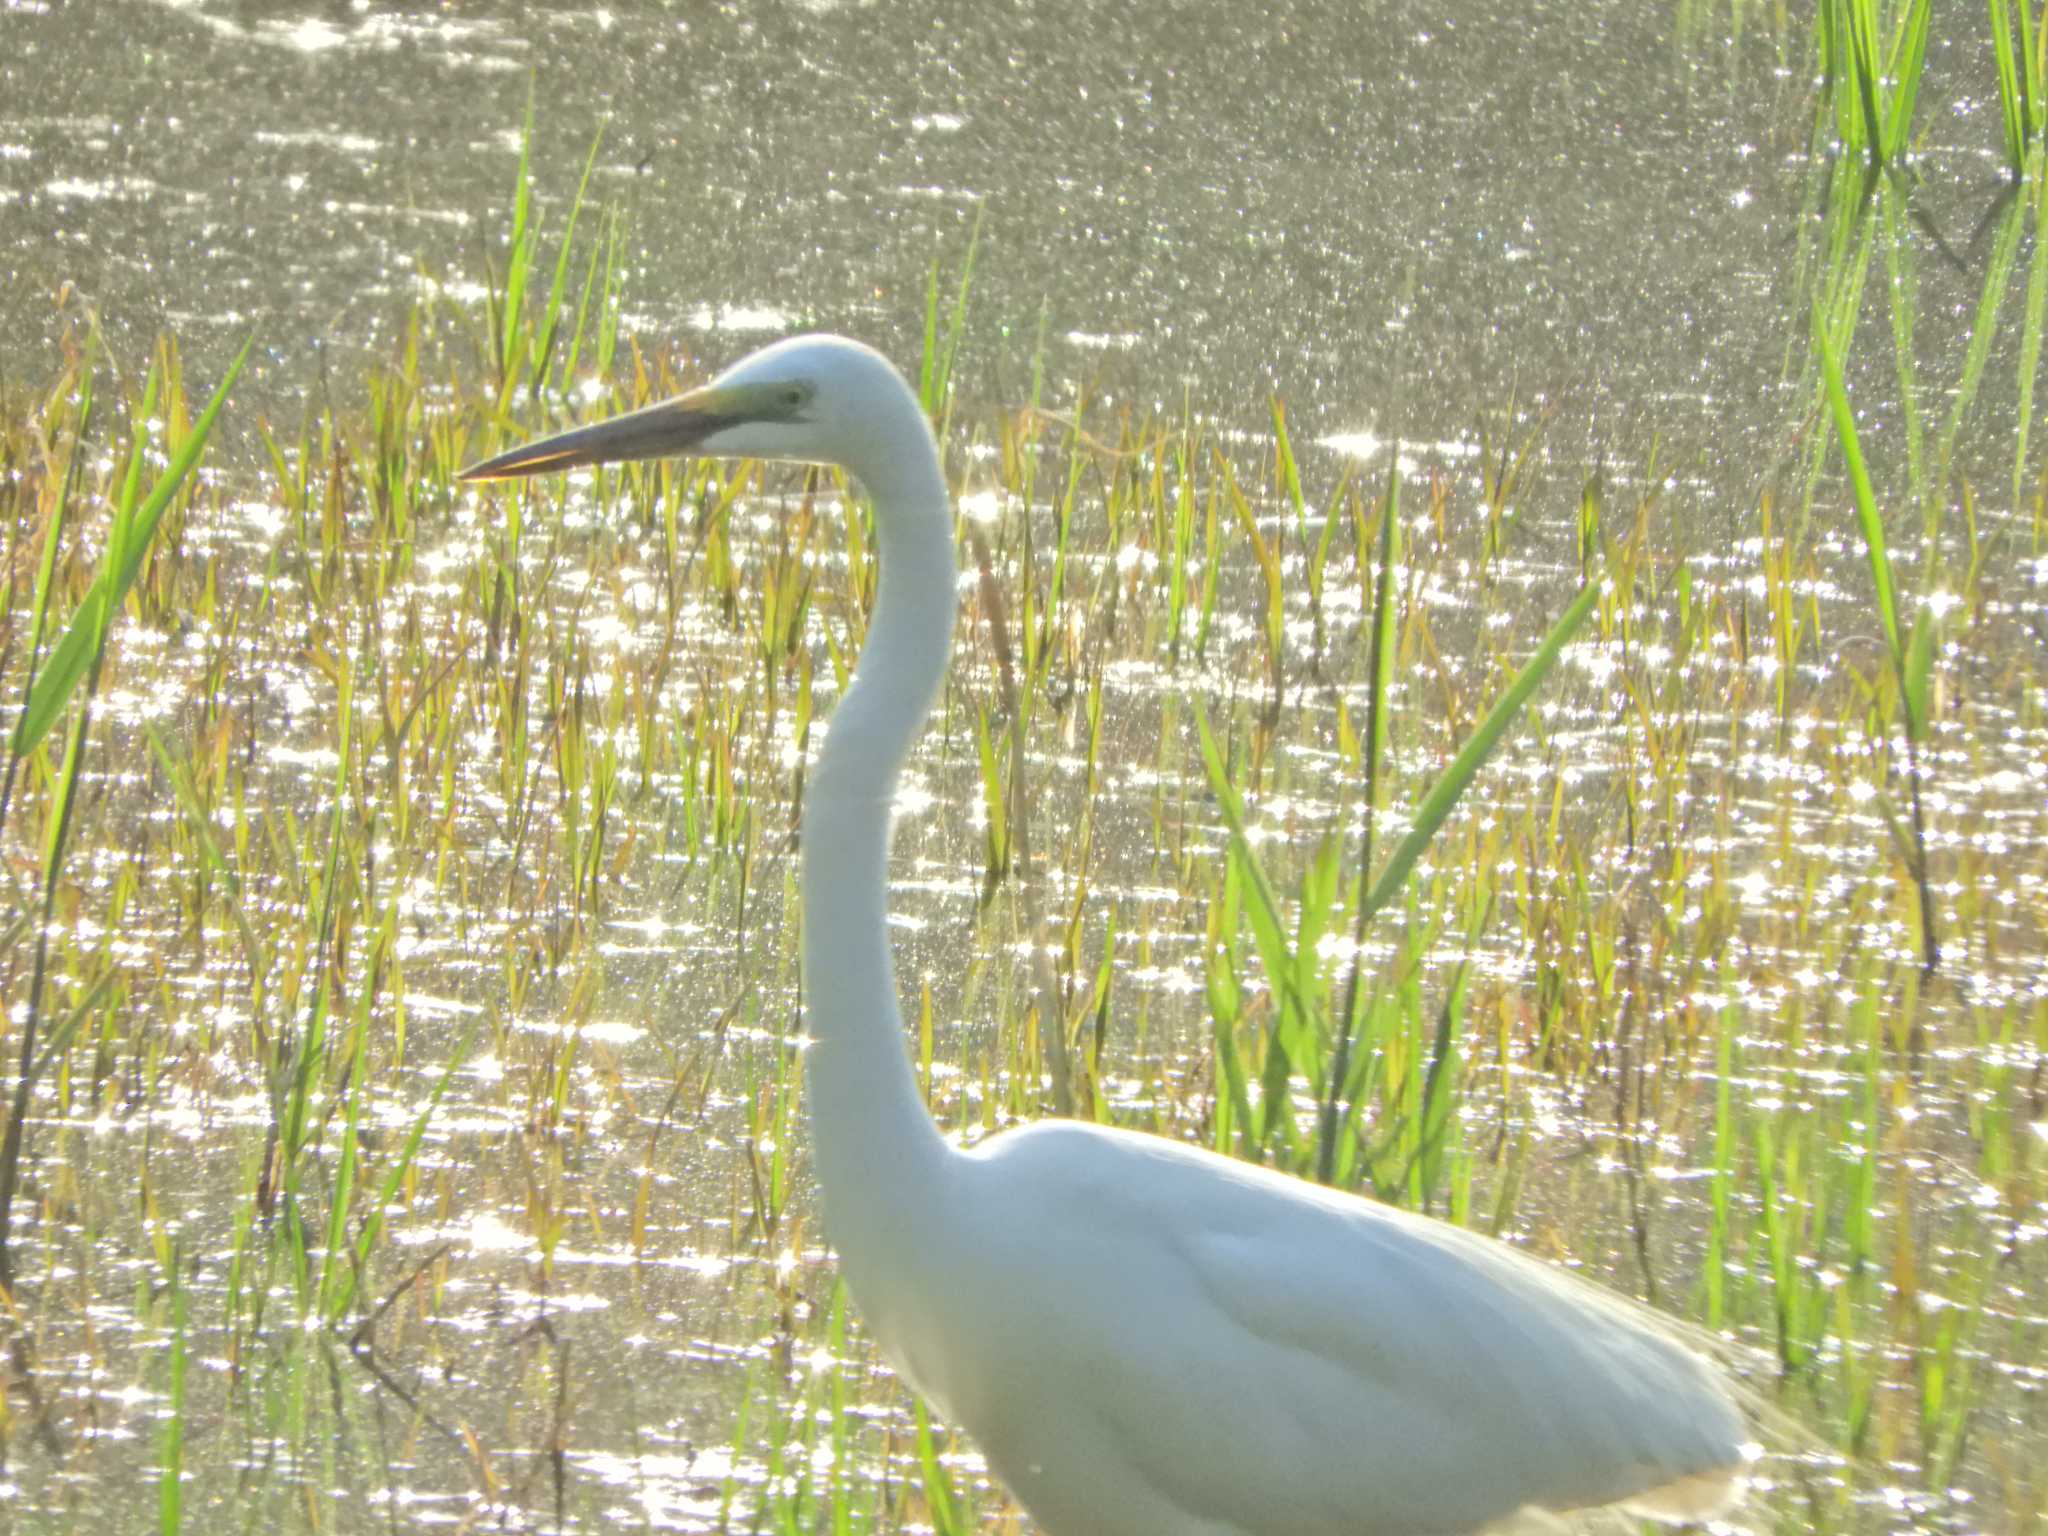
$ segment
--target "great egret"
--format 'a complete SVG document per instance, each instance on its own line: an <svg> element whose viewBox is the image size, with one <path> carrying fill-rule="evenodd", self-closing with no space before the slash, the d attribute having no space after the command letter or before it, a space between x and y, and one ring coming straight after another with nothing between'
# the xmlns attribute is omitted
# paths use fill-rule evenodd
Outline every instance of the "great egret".
<svg viewBox="0 0 2048 1536"><path fill-rule="evenodd" d="M683 396L511 450L463 472L475 481L688 452L841 464L872 498L881 583L856 676L837 707L808 789L801 834L802 957L808 1006L807 1101L826 1224L857 1307L890 1361L949 1420L967 1430L1041 1528L1061 1536L1402 1536L1475 1531L1529 1508L1557 1511L1617 1503L1664 1521L1706 1518L1733 1499L1747 1455L1745 1426L1723 1374L1641 1308L1480 1235L1156 1136L1064 1120L1017 1128L962 1151L942 1139L921 1101L907 1056L885 917L889 823L900 771L945 673L958 596L952 518L936 445L914 394L881 354L844 338L810 335L773 344Z"/></svg>

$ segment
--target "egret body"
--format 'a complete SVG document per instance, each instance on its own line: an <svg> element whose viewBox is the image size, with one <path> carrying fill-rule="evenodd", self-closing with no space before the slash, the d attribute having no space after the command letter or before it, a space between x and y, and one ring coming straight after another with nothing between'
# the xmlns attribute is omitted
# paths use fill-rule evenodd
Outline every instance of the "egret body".
<svg viewBox="0 0 2048 1536"><path fill-rule="evenodd" d="M841 464L871 497L881 580L864 650L809 779L801 833L802 956L808 1014L807 1104L826 1227L865 1325L903 1376L974 1441L1041 1527L1055 1536L1423 1536L1477 1531L1529 1507L1558 1511L1615 1503L1664 1520L1703 1519L1733 1498L1745 1460L1746 1429L1722 1373L1640 1308L1483 1236L1156 1136L1063 1120L1014 1129L963 1151L943 1140L926 1112L908 1060L885 917L889 822L899 774L946 672L957 599L952 518L936 445L914 394L880 354L843 338L813 335L775 343L690 394L504 453L464 473L481 480L687 452Z"/></svg>

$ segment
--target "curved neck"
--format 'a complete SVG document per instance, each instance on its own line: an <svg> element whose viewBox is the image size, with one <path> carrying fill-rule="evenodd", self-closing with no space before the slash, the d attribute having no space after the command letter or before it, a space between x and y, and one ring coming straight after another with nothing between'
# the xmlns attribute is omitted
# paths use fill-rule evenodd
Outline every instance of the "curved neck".
<svg viewBox="0 0 2048 1536"><path fill-rule="evenodd" d="M880 565L878 596L855 678L832 715L821 755L808 787L801 832L802 957L810 1043L806 1060L808 1109L829 1234L845 1256L850 1244L890 1242L922 1201L914 1191L947 1154L915 1084L898 1003L887 923L886 892L890 822L900 771L933 703L946 668L957 606L951 513L935 444L914 404L905 397L916 440L874 445L872 465L849 465L872 499Z"/></svg>

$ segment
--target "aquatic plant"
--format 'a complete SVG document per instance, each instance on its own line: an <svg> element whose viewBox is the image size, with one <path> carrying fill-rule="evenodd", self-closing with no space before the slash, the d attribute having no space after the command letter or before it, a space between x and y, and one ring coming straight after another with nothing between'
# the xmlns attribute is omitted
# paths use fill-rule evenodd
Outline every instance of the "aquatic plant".
<svg viewBox="0 0 2048 1536"><path fill-rule="evenodd" d="M1871 172L1896 171L1904 159L1925 62L1932 12L1932 0L1900 0L1888 7L1879 0L1822 0L1815 34L1821 58L1825 101L1832 105L1836 135L1845 152L1862 156Z"/></svg>
<svg viewBox="0 0 2048 1536"><path fill-rule="evenodd" d="M2008 173L2016 183L2025 177L2032 156L2048 126L2048 53L2048 10L2030 14L2027 0L1989 0L1992 46L1997 75L2003 147Z"/></svg>
<svg viewBox="0 0 2048 1536"><path fill-rule="evenodd" d="M56 618L51 606L59 549L85 511L80 507L82 454L92 422L97 332L88 319L88 339L56 386L45 414L50 441L64 444L62 468L46 467L36 486L42 548L29 615L22 697L0 778L0 826L5 826L17 783L69 707L75 706L60 765L41 762L37 773L51 785L43 825L31 978L19 1024L18 1066L4 1135L0 1135L0 1290L13 1291L17 1274L10 1238L31 1103L41 1074L67 1045L85 1010L73 1015L47 1043L41 1036L52 922L70 851L96 697L116 618L158 544L163 524L196 466L253 342L245 343L196 419L189 418L178 352L166 342L129 411L127 464L117 483L103 489L110 508L94 576L47 655L42 645ZM166 467L144 494L144 474L161 420ZM26 909L17 920L16 934L31 920Z"/></svg>
<svg viewBox="0 0 2048 1536"><path fill-rule="evenodd" d="M2042 525L2038 436L1994 382L2001 324L2027 349L2038 261L2001 225L1956 379L1915 361L1928 426L1916 485L1897 417L1874 429L1849 357L1870 257L1894 229L1844 176L1849 217L1811 220L1829 356L1809 347L1795 469L1744 506L1707 505L1675 440L1609 444L1604 466L1574 465L1505 383L1466 459L1414 451L1399 488L1310 441L1301 402L1177 400L1158 412L1036 379L1025 402L949 387L947 460L1007 612L966 604L953 673L899 828L912 1059L933 1114L964 1141L1048 1110L1062 1046L1075 1111L1307 1169L1525 1242L1724 1332L1837 1459L1770 1458L1757 1520L1860 1533L1913 1518L2026 1526L2046 1495L2028 1389L2044 1364L2040 1280L2020 1240L2038 1214L2048 1010L2031 981L2042 923L2041 667L2027 538ZM262 466L184 484L111 618L52 897L43 862L90 667L8 791L7 1016L20 1029L37 933L49 946L11 1235L14 1369L0 1421L25 1509L89 1486L117 1524L206 1523L227 1502L264 1529L326 1528L345 1499L438 1498L467 1518L602 1529L626 1503L654 1524L791 1531L1016 1528L974 1460L878 1364L820 1252L803 1149L789 850L813 733L864 637L876 556L837 479L704 464L639 465L501 500L488 520L450 486L454 469L503 436L654 398L697 376L695 358L617 336L617 216L586 206L563 266L564 213L535 193L512 345L501 273L488 311L427 296L363 384L254 435ZM71 384L0 407L0 529L15 573L0 648L13 701L99 579L101 508L185 429L161 360L156 434L107 430L104 358L89 413ZM1591 601L1544 683L1374 908L1418 812L1575 594ZM965 380L980 334L944 264L927 290L936 374ZM2015 452L2012 506L1968 483L1968 446ZM1930 324L1894 268L1893 335ZM1856 439L1866 484L1834 480L1836 437ZM1941 970L1923 978L1923 911L1938 915ZM1804 454L1816 455L1814 516L1797 515ZM66 483L65 533L47 542L49 498ZM1008 862L987 885L997 815Z"/></svg>

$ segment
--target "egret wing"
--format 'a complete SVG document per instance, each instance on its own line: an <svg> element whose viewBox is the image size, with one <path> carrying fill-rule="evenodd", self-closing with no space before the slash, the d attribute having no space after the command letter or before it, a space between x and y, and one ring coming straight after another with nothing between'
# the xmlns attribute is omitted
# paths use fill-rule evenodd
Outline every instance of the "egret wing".
<svg viewBox="0 0 2048 1536"><path fill-rule="evenodd" d="M1447 1478L1505 1514L1531 1503L1557 1510L1622 1501L1740 1463L1742 1420L1699 1357L1669 1336L1643 1309L1495 1242L1447 1225L1277 1177L1239 1208L1240 1223L1212 1222L1189 1234L1188 1264L1220 1312L1277 1358L1285 1351L1327 1364L1308 1378L1322 1386L1315 1419L1371 1445L1388 1462L1375 1501L1413 1496L1418 1511L1442 1509Z"/></svg>

